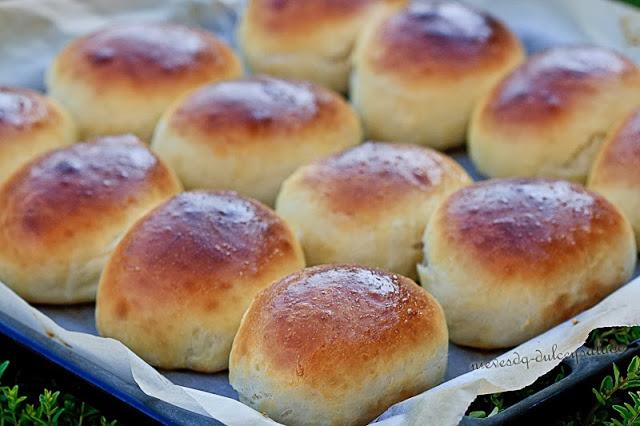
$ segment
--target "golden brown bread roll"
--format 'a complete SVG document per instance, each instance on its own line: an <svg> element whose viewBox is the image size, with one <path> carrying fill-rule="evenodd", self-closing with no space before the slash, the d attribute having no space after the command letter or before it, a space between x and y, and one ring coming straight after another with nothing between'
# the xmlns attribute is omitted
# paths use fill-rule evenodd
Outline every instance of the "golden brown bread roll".
<svg viewBox="0 0 640 426"><path fill-rule="evenodd" d="M31 90L4 86L0 86L0 184L4 182L18 169L38 154L75 142L76 130L73 121L67 112L56 102Z"/></svg>
<svg viewBox="0 0 640 426"><path fill-rule="evenodd" d="M303 247L308 263L312 265L331 263L352 263L381 268L410 277L416 277L416 264L421 258L421 238L430 216L438 204L451 193L471 183L471 179L457 163L444 155L430 149L412 145L369 142L302 167L286 180L278 197L276 210L293 228Z"/></svg>
<svg viewBox="0 0 640 426"><path fill-rule="evenodd" d="M636 261L636 248L630 224L619 210L602 197L577 185L562 181L527 179L486 181L463 189L450 196L434 213L424 235L424 260L418 268L422 284L441 304L446 314L451 340L457 344L485 349L510 347L522 343L595 304L627 281L632 275Z"/></svg>
<svg viewBox="0 0 640 426"><path fill-rule="evenodd" d="M82 138L123 133L134 133L148 143L155 126L162 113L177 97L204 83L238 77L242 72L240 61L229 47L210 33L177 25L146 23L142 24L118 24L77 39L68 44L56 58L48 71L46 81L50 95L61 102L75 118Z"/></svg>
<svg viewBox="0 0 640 426"><path fill-rule="evenodd" d="M96 324L101 335L118 339L152 365L170 369L185 368L205 372L214 372L227 368L230 349L242 316L256 293L278 279L305 267L302 251L286 223L264 205L229 192L191 192L178 195L152 211L133 226L114 251L108 262L100 282L96 311Z"/></svg>
<svg viewBox="0 0 640 426"><path fill-rule="evenodd" d="M365 23L375 12L384 8L404 4L407 0L321 0L307 1L285 0L249 0L238 28L238 38L247 63L255 73L263 73L284 78L291 78L311 81L339 92L347 92L348 86L352 51L358 35Z"/></svg>
<svg viewBox="0 0 640 426"><path fill-rule="evenodd" d="M111 251L130 224L165 199L180 191L181 187L173 173L163 164L135 136L104 137L92 142L78 144L46 153L19 169L0 190L0 280L28 301L38 303L76 303L94 300L100 273Z"/></svg>
<svg viewBox="0 0 640 426"><path fill-rule="evenodd" d="M488 96L478 104L473 116L469 134L469 149L471 157L479 171L490 177L510 177L515 176L560 178L584 182L596 153L610 127L637 106L640 98L640 71L630 60L612 51L600 47L580 46L556 48L534 56L502 81Z"/></svg>
<svg viewBox="0 0 640 426"><path fill-rule="evenodd" d="M190 94L170 108L160 122L152 143L152 149L174 168L187 189L231 189L273 206L282 182L298 167L320 157L360 143L362 137L359 121L354 111L341 97L331 91L309 83L282 80L269 77L255 77L204 86Z"/></svg>
<svg viewBox="0 0 640 426"><path fill-rule="evenodd" d="M455 1L412 2L408 8L392 14L383 14L366 27L358 43L354 57L354 70L351 89L351 95L356 109L360 112L368 138L429 145L440 150L463 144L473 105L524 58L523 48L515 36L501 22L490 16Z"/></svg>
<svg viewBox="0 0 640 426"><path fill-rule="evenodd" d="M284 278L260 293L254 300L244 317L231 351L229 377L231 385L239 392L240 400L277 421L290 425L364 425L382 413L391 405L426 390L442 381L446 369L448 344L447 328L442 309L434 298L408 278L356 266L327 265L307 269Z"/></svg>
<svg viewBox="0 0 640 426"><path fill-rule="evenodd" d="M636 109L612 129L601 148L591 170L588 187L604 196L622 210L630 221L635 232L637 245L640 246L640 109Z"/></svg>

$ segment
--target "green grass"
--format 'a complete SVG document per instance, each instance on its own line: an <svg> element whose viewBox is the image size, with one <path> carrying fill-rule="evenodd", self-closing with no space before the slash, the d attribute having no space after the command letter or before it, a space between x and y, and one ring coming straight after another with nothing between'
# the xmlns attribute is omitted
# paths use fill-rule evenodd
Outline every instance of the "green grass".
<svg viewBox="0 0 640 426"><path fill-rule="evenodd" d="M580 425L595 426L640 426L640 357L635 357L627 366L623 374L615 364L612 367L613 373L604 377L599 386L592 389L591 394L581 400L576 402L575 411L556 421L552 424L560 426L576 426ZM540 378L533 384L521 390L480 396L472 403L467 412L467 416L479 418L493 417L522 400L549 386L562 380L569 373L560 365ZM640 327L615 327L594 330L587 339L586 346L596 349L602 350L614 347L625 346L640 339Z"/></svg>
<svg viewBox="0 0 640 426"><path fill-rule="evenodd" d="M70 394L45 389L35 392L14 382L9 385L4 384L3 378L9 367L9 360L0 364L0 426L18 425L63 426L91 426L95 425L104 426L114 426L119 424L116 420L108 420L94 408Z"/></svg>

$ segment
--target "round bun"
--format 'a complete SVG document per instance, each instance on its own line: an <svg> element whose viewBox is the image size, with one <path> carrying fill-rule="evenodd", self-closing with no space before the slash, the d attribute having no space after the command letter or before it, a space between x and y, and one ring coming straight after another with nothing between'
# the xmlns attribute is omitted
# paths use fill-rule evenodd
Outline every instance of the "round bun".
<svg viewBox="0 0 640 426"><path fill-rule="evenodd" d="M0 86L0 184L4 183L14 172L38 154L75 142L76 132L74 124L68 113L56 102L31 90Z"/></svg>
<svg viewBox="0 0 640 426"><path fill-rule="evenodd" d="M362 116L366 133L369 138L427 145L439 149L449 148L464 143L469 119L474 105L483 96L505 75L524 59L523 48L517 39L502 23L490 16L455 1L415 2L406 9L374 20L364 31L355 53L352 86L352 98L355 106Z"/></svg>
<svg viewBox="0 0 640 426"><path fill-rule="evenodd" d="M231 81L205 86L193 92L170 109L160 122L151 147L176 171L187 189L230 189L272 205L283 181L300 166L320 157L357 144L362 140L362 133L357 115L347 103L336 94L313 84L281 80L268 77L257 77L249 79Z"/></svg>
<svg viewBox="0 0 640 426"><path fill-rule="evenodd" d="M178 195L149 213L131 228L110 257L100 282L96 311L97 327L101 335L118 339L152 365L169 369L190 369L205 372L219 371L227 368L231 346L242 316L256 294L273 282L305 266L302 251L288 226L272 211L260 203L229 192L191 192Z"/></svg>
<svg viewBox="0 0 640 426"><path fill-rule="evenodd" d="M636 248L630 224L620 211L602 197L579 186L564 181L515 179L483 182L454 193L435 212L424 235L424 260L418 267L422 285L438 299L446 313L451 339L453 343L485 349L504 348L520 344L592 306L626 282L632 275L636 260Z"/></svg>
<svg viewBox="0 0 640 426"><path fill-rule="evenodd" d="M637 244L640 248L640 109L636 109L633 113L624 119L612 129L595 160L589 179L589 188L601 194L623 211L630 221L635 232Z"/></svg>
<svg viewBox="0 0 640 426"><path fill-rule="evenodd" d="M267 74L285 78L308 80L343 93L347 91L350 71L352 50L358 35L368 18L378 9L388 3L404 3L399 0L325 0L303 1L259 0L249 0L238 29L238 38L246 60L254 72Z"/></svg>
<svg viewBox="0 0 640 426"><path fill-rule="evenodd" d="M245 315L233 345L230 358L229 380L243 402L281 423L299 425L363 425L380 415L391 405L428 389L442 380L446 369L448 344L447 328L442 309L434 298L408 278L356 266L325 265L300 271L281 280L259 294Z"/></svg>
<svg viewBox="0 0 640 426"><path fill-rule="evenodd" d="M536 55L503 80L487 97L478 104L473 116L469 134L469 147L471 158L481 173L491 177L550 177L584 182L598 149L610 127L637 106L640 98L640 71L631 61L612 51L599 47L581 46L557 48Z"/></svg>
<svg viewBox="0 0 640 426"><path fill-rule="evenodd" d="M155 126L162 113L175 99L190 90L205 83L238 77L242 72L240 61L229 47L208 32L175 25L146 23L115 25L73 41L64 48L54 61L47 75L47 84L50 95L66 106L75 119L79 129L81 138L126 133L133 133L147 142L151 137Z"/></svg>
<svg viewBox="0 0 640 426"><path fill-rule="evenodd" d="M105 137L92 142L78 144L46 153L19 169L0 190L0 280L28 301L38 303L76 303L94 300L100 274L109 254L127 228L146 212L181 189L176 177L134 136Z"/></svg>
<svg viewBox="0 0 640 426"><path fill-rule="evenodd" d="M416 266L421 256L421 238L430 217L438 204L451 193L471 183L471 179L461 167L451 159L433 150L413 145L369 142L302 167L286 180L278 197L276 210L292 226L302 245L309 264L351 263L380 268L411 277L416 277Z"/></svg>

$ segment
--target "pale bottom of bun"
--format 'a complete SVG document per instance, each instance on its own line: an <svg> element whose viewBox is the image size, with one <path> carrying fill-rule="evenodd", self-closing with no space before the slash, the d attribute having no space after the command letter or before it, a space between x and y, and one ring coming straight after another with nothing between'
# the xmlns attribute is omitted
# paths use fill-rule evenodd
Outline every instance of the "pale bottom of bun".
<svg viewBox="0 0 640 426"><path fill-rule="evenodd" d="M87 87L82 88L74 84L67 85L61 82L50 84L49 94L65 106L74 119L78 129L80 141L106 135L133 134L148 143L152 136L156 124L164 111L175 99L175 94L164 96L139 96L133 92L129 94L119 94L114 91L110 93L97 93L95 88Z"/></svg>
<svg viewBox="0 0 640 426"><path fill-rule="evenodd" d="M640 250L640 195L636 186L622 183L612 182L610 183L604 183L590 184L589 189L593 190L606 198L622 211L630 222L634 231L636 241L636 245Z"/></svg>
<svg viewBox="0 0 640 426"><path fill-rule="evenodd" d="M452 185L420 203L413 203L411 208L403 206L389 209L370 221L363 219L367 212L355 216L357 220L337 214L333 214L322 202L316 199L314 193L306 190L299 190L285 183L277 201L276 212L290 224L302 246L309 266L346 263L378 268L405 276L415 280L417 276L415 265L419 262L421 255L421 238L428 219L442 198L465 184Z"/></svg>
<svg viewBox="0 0 640 426"><path fill-rule="evenodd" d="M575 266L574 270L568 271L563 275L551 278L552 282L528 282L524 279L511 278L509 282L500 282L500 278L483 277L481 272L472 270L463 271L460 263L452 256L449 263L436 265L428 260L417 267L423 287L433 295L441 305L446 315L450 339L455 344L483 349L497 349L513 347L530 339L596 304L631 278L636 262L635 242L631 239L617 248L615 252L603 251L590 258L587 263Z"/></svg>
<svg viewBox="0 0 640 426"><path fill-rule="evenodd" d="M351 76L351 92L352 102L361 115L367 139L391 141L424 145L441 150L459 146L464 143L470 116L475 102L484 92L493 81L461 80L450 83L442 82L439 88L435 81L432 87L413 87L406 83L398 83L394 78L381 75L373 75L368 71L359 70Z"/></svg>
<svg viewBox="0 0 640 426"><path fill-rule="evenodd" d="M563 179L583 183L585 182L598 151L602 145L607 133L620 118L626 116L638 106L638 89L621 87L595 94L593 99L586 100L573 107L559 113L539 123L533 119L530 123L510 123L498 113L490 113L486 104L494 100L488 96L479 102L474 112L469 131L468 142L469 154L476 167L483 175L494 178L507 177L542 177Z"/></svg>
<svg viewBox="0 0 640 426"><path fill-rule="evenodd" d="M100 335L113 338L122 342L145 361L156 367L169 370L184 369L205 373L212 373L222 371L228 368L229 354L238 324L234 324L225 331L222 326L214 324L206 324L184 318L176 318L175 328L180 330L168 330L163 326L158 327L158 321L150 317L146 319L138 318L134 324L131 319L127 322L113 320L110 316L104 314L99 302L96 307L96 326Z"/></svg>
<svg viewBox="0 0 640 426"><path fill-rule="evenodd" d="M417 346L412 353L389 356L382 355L363 366L368 372L365 379L356 379L345 377L331 389L314 387L312 383L305 382L304 376L297 376L296 372L266 371L264 365L269 365L260 354L252 353L252 363L243 362L230 368L229 379L232 386L238 391L241 401L281 423L299 425L365 425L381 414L392 405L424 391L442 382L446 371L448 350L446 336L436 350L426 351Z"/></svg>
<svg viewBox="0 0 640 426"><path fill-rule="evenodd" d="M491 146L491 142L484 143L474 136L474 143L470 145L469 154L474 164L482 175L494 178L521 177L540 177L562 179L580 183L584 183L593 162L605 138L605 132L598 132L593 134L571 152L555 157L550 154L546 161L538 163L535 161L536 155L531 156L526 152L521 153L504 151L500 154L497 149L482 149L481 146ZM519 157L523 160L513 160L514 157ZM489 135L483 135L482 138L489 138Z"/></svg>
<svg viewBox="0 0 640 426"><path fill-rule="evenodd" d="M6 181L19 169L24 165L39 155L51 150L63 147L69 145L75 141L75 129L72 125L64 129L60 128L58 132L49 131L45 131L23 136L20 140L13 141L7 140L0 149L0 184Z"/></svg>
<svg viewBox="0 0 640 426"><path fill-rule="evenodd" d="M247 61L254 74L265 74L281 78L308 81L324 86L340 93L348 92L349 75L351 67L350 52L339 54L335 56L323 56L310 52L293 53L253 54L247 57Z"/></svg>
<svg viewBox="0 0 640 426"><path fill-rule="evenodd" d="M55 256L37 264L19 265L0 256L0 279L20 296L31 303L44 304L73 304L93 302L95 299L100 275L111 251L119 239L115 239L111 244L99 253L92 255L88 251L82 250L67 254L66 258L63 262Z"/></svg>
<svg viewBox="0 0 640 426"><path fill-rule="evenodd" d="M224 151L219 154L214 143L210 146L197 141L192 141L169 129L164 119L159 124L151 148L175 171L187 190L197 189L220 190L232 190L273 207L283 181L299 167L314 160L357 144L361 140L360 129L354 126L344 126L311 136L303 136L295 140L295 145L291 145L291 140L278 140L258 141L250 148Z"/></svg>

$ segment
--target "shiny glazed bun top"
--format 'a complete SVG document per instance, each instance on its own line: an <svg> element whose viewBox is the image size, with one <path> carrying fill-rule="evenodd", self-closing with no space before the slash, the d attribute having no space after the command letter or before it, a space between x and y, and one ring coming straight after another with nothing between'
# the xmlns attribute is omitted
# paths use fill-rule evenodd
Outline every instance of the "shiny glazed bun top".
<svg viewBox="0 0 640 426"><path fill-rule="evenodd" d="M607 90L606 82L626 81L638 81L638 69L630 60L608 49L589 46L579 47L556 48L536 56L515 71L497 86L484 111L487 116L498 116L503 126L537 126L546 121L573 112L573 106L590 97L596 92Z"/></svg>
<svg viewBox="0 0 640 426"><path fill-rule="evenodd" d="M224 73L238 65L229 48L212 35L204 31L171 24L120 24L105 29L73 41L65 48L57 62L58 73L67 73L74 78L91 80L98 84L111 85L115 84L136 85L136 89L151 88L158 84L175 81L176 77L183 79L193 78L199 80L206 74Z"/></svg>
<svg viewBox="0 0 640 426"><path fill-rule="evenodd" d="M440 227L440 232L468 256L473 257L480 267L501 275L527 270L527 275L542 275L570 266L582 255L589 256L581 248L605 243L608 238L618 238L627 225L619 211L603 198L585 190L578 185L560 181L514 179L483 182L461 190L451 196L442 206L435 225ZM533 263L537 264L536 268L529 267Z"/></svg>
<svg viewBox="0 0 640 426"><path fill-rule="evenodd" d="M223 131L229 144L247 143L261 143L260 135L296 134L308 128L321 130L325 126L330 126L340 121L343 115L348 113L348 108L345 102L333 92L313 84L299 81L288 81L265 76L258 76L249 78L223 82L206 86L195 91L179 104L171 116L170 125L182 134L197 134L205 142L212 132L217 135Z"/></svg>
<svg viewBox="0 0 640 426"><path fill-rule="evenodd" d="M366 143L318 161L302 169L301 183L316 192L318 201L325 203L332 211L351 216L353 220L362 220L362 216L371 216L384 215L390 211L404 208L403 203L421 194L446 192L449 186L468 182L469 178L465 171L449 158L434 151L416 145L375 142Z"/></svg>
<svg viewBox="0 0 640 426"><path fill-rule="evenodd" d="M414 2L406 9L390 16L380 24L372 41L378 47L367 51L368 62L373 69L383 73L396 74L407 84L414 84L423 81L433 82L435 77L447 80L454 79L464 74L485 72L494 68L501 68L517 52L521 50L519 41L502 23L489 15L454 1L429 1L427 2Z"/></svg>

